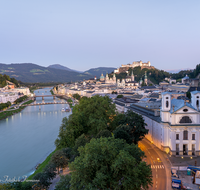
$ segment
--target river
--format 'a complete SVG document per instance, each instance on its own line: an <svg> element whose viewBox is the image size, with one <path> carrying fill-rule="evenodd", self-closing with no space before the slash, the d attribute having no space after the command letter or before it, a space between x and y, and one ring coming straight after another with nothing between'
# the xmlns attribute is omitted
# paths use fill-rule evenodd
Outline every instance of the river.
<svg viewBox="0 0 200 190"><path fill-rule="evenodd" d="M61 109L67 106L65 104L53 104L49 105L35 106L29 106L19 113L0 121L0 180L4 180L4 176L9 176L9 178L21 178L25 175L28 176L35 171L35 166L43 161L55 148L54 142L57 137L59 132L59 128L62 122L63 117L69 116L70 112L62 112ZM50 88L45 88L34 91L36 95L50 95ZM46 102L61 101L65 101L57 98L53 101L53 97L45 97L44 100ZM39 103L42 102L42 98L38 97L35 102Z"/></svg>

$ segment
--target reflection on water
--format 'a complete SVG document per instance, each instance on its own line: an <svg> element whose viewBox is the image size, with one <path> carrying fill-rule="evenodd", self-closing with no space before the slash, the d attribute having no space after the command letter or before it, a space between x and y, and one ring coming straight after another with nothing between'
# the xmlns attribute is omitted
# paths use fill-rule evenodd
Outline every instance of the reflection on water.
<svg viewBox="0 0 200 190"><path fill-rule="evenodd" d="M54 142L58 135L60 126L62 121L62 118L67 116L71 113L67 112L62 112L61 109L67 105L65 104L52 104L50 105L41 105L39 110L39 106L32 106L26 107L23 111L4 120L0 120L0 179L3 179L3 176L7 175L10 177L20 177L24 175L29 175L35 168L38 163L42 162L45 157L51 152L55 149ZM51 94L48 88L36 90L35 94L46 95ZM44 100L46 102L53 102L53 97L45 97ZM38 103L42 102L42 98L37 98L36 102ZM56 102L61 100L56 98Z"/></svg>

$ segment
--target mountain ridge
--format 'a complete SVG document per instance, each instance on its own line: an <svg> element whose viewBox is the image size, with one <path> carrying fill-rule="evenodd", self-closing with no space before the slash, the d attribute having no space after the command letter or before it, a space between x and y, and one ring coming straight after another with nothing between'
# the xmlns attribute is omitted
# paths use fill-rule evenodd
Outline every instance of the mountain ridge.
<svg viewBox="0 0 200 190"><path fill-rule="evenodd" d="M30 83L45 82L69 82L73 81L73 82L91 78L95 76L100 77L100 73L107 71L107 72L111 72L115 69L114 68L110 68L106 69L106 67L96 68L91 69L83 73L79 73L79 72L60 69L51 68L49 67L45 67L32 63L14 63L8 64L0 63L0 74L4 74L8 75L13 78L14 78L19 81Z"/></svg>

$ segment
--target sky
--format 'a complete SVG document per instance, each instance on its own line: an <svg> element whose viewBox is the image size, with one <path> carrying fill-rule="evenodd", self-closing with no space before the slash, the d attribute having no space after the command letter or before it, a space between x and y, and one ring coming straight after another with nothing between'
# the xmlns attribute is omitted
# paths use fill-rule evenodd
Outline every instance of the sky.
<svg viewBox="0 0 200 190"><path fill-rule="evenodd" d="M191 1L185 0L169 0L165 1L155 0L75 0L17 0L0 0L0 63L10 64L11 63L32 63L47 67L53 64L59 64L76 70L83 71L93 68L100 67L118 67L122 64L126 64L141 60L144 62L150 61L152 66L164 70L195 68L200 62L200 0L195 0Z"/></svg>

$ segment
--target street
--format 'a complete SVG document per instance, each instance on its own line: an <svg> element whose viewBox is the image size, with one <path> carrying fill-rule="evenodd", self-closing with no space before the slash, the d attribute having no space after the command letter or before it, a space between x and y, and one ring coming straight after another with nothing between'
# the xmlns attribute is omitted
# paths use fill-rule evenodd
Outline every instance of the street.
<svg viewBox="0 0 200 190"><path fill-rule="evenodd" d="M153 179L153 186L148 189L151 190L165 190L167 189L166 185L167 185L166 169L161 159L154 148L148 140L144 139L138 143L139 148L144 151L146 156L143 160L147 162L147 164L151 164L152 173Z"/></svg>

